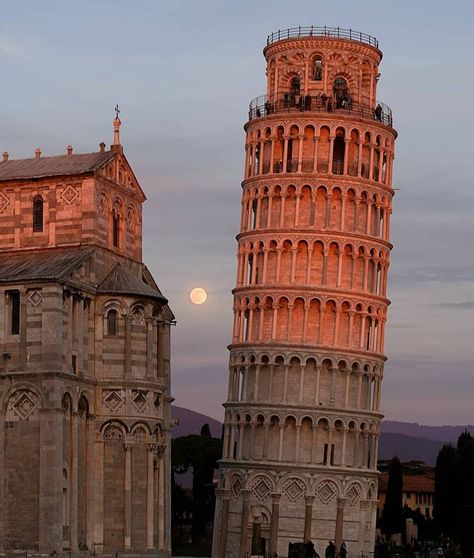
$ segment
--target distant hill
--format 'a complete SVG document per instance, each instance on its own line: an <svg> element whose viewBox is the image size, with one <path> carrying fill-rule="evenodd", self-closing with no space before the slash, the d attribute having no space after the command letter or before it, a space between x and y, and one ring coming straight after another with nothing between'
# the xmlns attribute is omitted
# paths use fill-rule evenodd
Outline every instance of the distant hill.
<svg viewBox="0 0 474 558"><path fill-rule="evenodd" d="M421 425L417 423L393 421L386 420L382 422L382 433L394 433L403 434L408 436L433 440L449 443L455 443L460 434L466 429L474 435L474 425L436 426Z"/></svg>
<svg viewBox="0 0 474 558"><path fill-rule="evenodd" d="M403 461L420 460L429 465L435 465L437 455L443 444L456 443L458 437L466 428L474 435L474 425L438 426L431 426L414 423L395 421L383 421L382 424L379 448L379 459L389 459L396 455ZM200 413L172 405L172 417L179 419L179 425L172 428L172 438L192 434L199 434L203 424L208 423L213 436L220 437L222 426L219 421Z"/></svg>
<svg viewBox="0 0 474 558"><path fill-rule="evenodd" d="M172 437L175 438L195 434L200 434L201 428L205 423L209 424L210 430L213 437L221 437L222 424L218 421L208 416L188 409L172 405L171 415L173 419L178 419L179 423L172 428Z"/></svg>
<svg viewBox="0 0 474 558"><path fill-rule="evenodd" d="M382 460L389 459L396 455L403 462L415 460L424 462L428 465L435 465L438 452L444 444L448 442L408 436L407 435L394 432L384 432L382 428L379 446L379 453L378 457Z"/></svg>

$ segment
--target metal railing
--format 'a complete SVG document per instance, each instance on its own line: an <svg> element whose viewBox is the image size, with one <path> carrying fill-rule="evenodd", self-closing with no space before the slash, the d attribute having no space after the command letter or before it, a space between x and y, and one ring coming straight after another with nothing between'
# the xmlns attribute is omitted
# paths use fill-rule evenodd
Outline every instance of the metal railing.
<svg viewBox="0 0 474 558"><path fill-rule="evenodd" d="M278 30L267 37L267 46L279 41L293 38L306 37L325 37L345 39L351 40L367 44L378 49L379 45L378 40L374 37L364 33L350 29L346 29L338 27L319 27L315 26L305 27L300 26L283 30Z"/></svg>
<svg viewBox="0 0 474 558"><path fill-rule="evenodd" d="M303 95L297 100L294 96L287 94L273 102L269 100L267 95L260 96L253 99L249 105L249 121L258 118L274 114L305 112L334 113L350 116L359 117L368 120L377 121L389 127L393 127L393 117L391 108L383 103L376 101L373 107L369 106L368 104L358 103L354 101L344 101L334 102L331 97L320 95L317 96Z"/></svg>

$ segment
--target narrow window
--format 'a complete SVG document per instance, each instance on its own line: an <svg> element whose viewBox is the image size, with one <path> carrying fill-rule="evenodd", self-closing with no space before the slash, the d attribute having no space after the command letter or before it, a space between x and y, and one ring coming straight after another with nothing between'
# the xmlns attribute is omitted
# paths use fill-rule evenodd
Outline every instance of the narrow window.
<svg viewBox="0 0 474 558"><path fill-rule="evenodd" d="M330 465L334 465L335 448L335 444L331 444L330 462Z"/></svg>
<svg viewBox="0 0 474 558"><path fill-rule="evenodd" d="M252 229L254 229L256 228L257 216L257 210L258 204L257 200L253 200L252 205Z"/></svg>
<svg viewBox="0 0 474 558"><path fill-rule="evenodd" d="M323 464L327 465L328 463L328 445L329 444L325 443L323 449Z"/></svg>
<svg viewBox="0 0 474 558"><path fill-rule="evenodd" d="M17 291L13 291L9 293L11 306L11 334L16 335L20 333L20 293Z"/></svg>
<svg viewBox="0 0 474 558"><path fill-rule="evenodd" d="M107 315L107 335L112 336L116 336L117 334L117 311L115 310L110 310Z"/></svg>
<svg viewBox="0 0 474 558"><path fill-rule="evenodd" d="M41 196L36 196L33 201L33 232L43 232L43 200Z"/></svg>
<svg viewBox="0 0 474 558"><path fill-rule="evenodd" d="M120 222L120 218L118 214L114 213L113 216L113 224L112 222L113 228L113 246L118 248L119 246L119 242Z"/></svg>
<svg viewBox="0 0 474 558"><path fill-rule="evenodd" d="M73 374L77 374L77 355L72 354L72 370Z"/></svg>
<svg viewBox="0 0 474 558"><path fill-rule="evenodd" d="M247 342L249 339L249 332L250 334L249 327L249 322L250 314L249 310L246 310L244 316L244 321L245 319L244 326L244 342Z"/></svg>

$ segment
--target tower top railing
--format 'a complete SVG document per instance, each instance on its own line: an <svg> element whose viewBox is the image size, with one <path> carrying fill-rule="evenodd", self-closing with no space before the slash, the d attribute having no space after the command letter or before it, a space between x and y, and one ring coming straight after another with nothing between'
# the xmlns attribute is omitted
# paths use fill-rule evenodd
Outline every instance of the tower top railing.
<svg viewBox="0 0 474 558"><path fill-rule="evenodd" d="M297 98L287 93L277 98L275 101L271 101L266 94L252 99L249 105L249 121L266 116L277 114L310 112L328 114L336 114L361 118L365 120L375 121L389 127L393 127L393 116L391 108L387 105L377 100L373 106L363 103L359 103L350 99L336 103L331 97L319 94L317 96L303 95Z"/></svg>
<svg viewBox="0 0 474 558"><path fill-rule="evenodd" d="M275 43L279 41L295 38L312 37L325 37L351 40L363 43L378 49L379 45L378 40L373 36L351 29L346 29L338 27L329 27L325 26L321 27L313 26L306 27L300 26L277 31L267 37L267 46Z"/></svg>

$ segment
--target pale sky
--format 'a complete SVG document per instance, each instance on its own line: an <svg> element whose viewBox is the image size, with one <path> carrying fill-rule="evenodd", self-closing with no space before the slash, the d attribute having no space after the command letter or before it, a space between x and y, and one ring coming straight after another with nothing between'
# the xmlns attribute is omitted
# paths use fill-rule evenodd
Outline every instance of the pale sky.
<svg viewBox="0 0 474 558"><path fill-rule="evenodd" d="M378 97L393 108L394 123L399 132L394 181L397 192L391 224L394 245L389 278L390 311L386 342L387 362L383 387L383 409L388 418L430 424L461 424L474 422L474 228L473 221L474 187L470 168L474 161L472 124L474 120L473 33L474 8L471 1L405 0L272 1L226 0L62 0L22 1L0 0L0 60L2 71L0 102L0 151L9 150L11 158L31 157L38 146L45 156L63 153L70 142L77 152L95 151L100 141L112 142L113 107L119 102L122 121L122 144L148 198L144 208L144 259L176 313L178 324L173 330L173 393L177 404L222 419L227 386L227 346L231 340L232 310L231 290L235 281L235 237L239 224L245 119L250 99L265 92L263 48L268 33L297 25L324 25L351 28L376 36L384 53ZM187 292L196 285L208 289L209 301L201 306L191 305Z"/></svg>

